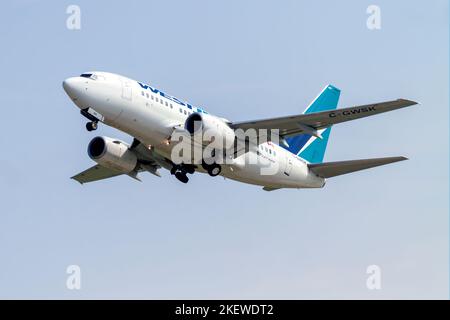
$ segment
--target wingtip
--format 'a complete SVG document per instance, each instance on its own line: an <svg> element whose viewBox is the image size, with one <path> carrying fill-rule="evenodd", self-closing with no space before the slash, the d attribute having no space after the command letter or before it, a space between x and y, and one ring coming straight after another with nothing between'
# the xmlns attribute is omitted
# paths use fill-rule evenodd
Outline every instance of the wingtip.
<svg viewBox="0 0 450 320"><path fill-rule="evenodd" d="M75 180L75 176L69 178L77 182L81 185L83 185L83 182L80 181L76 179Z"/></svg>
<svg viewBox="0 0 450 320"><path fill-rule="evenodd" d="M421 103L419 102L407 99L406 99L400 98L402 99L398 99L403 102L408 103L409 106L416 105L421 105Z"/></svg>

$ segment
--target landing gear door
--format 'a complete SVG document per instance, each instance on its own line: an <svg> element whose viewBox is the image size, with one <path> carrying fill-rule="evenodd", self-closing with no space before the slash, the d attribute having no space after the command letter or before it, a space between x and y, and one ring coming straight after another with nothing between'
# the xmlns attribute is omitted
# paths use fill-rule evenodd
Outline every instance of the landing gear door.
<svg viewBox="0 0 450 320"><path fill-rule="evenodd" d="M126 80L122 80L122 98L126 100L131 101L132 99L132 85L130 81Z"/></svg>
<svg viewBox="0 0 450 320"><path fill-rule="evenodd" d="M291 172L292 166L292 159L288 154L286 161L286 166L284 172L287 176L289 176Z"/></svg>

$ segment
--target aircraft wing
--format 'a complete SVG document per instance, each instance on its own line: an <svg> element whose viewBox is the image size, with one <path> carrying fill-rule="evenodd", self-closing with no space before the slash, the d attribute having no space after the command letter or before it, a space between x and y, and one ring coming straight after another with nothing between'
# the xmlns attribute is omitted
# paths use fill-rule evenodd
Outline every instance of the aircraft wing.
<svg viewBox="0 0 450 320"><path fill-rule="evenodd" d="M410 106L417 104L417 102L404 99L397 100L365 105L351 107L320 112L260 120L232 123L231 127L235 129L239 128L244 130L249 129L279 129L279 133L280 137L286 137L303 133L315 136L321 136L317 131L331 126L338 123L357 119Z"/></svg>
<svg viewBox="0 0 450 320"><path fill-rule="evenodd" d="M82 184L85 183L109 178L117 176L121 174L123 174L122 173L103 167L99 165L96 165L70 178L77 181Z"/></svg>
<svg viewBox="0 0 450 320"><path fill-rule="evenodd" d="M158 169L162 167L170 168L171 166L166 159L159 157L147 148L135 138L130 148L136 155L138 160L137 168L128 174L127 175L139 181L141 180L137 176L139 172L147 171L159 177L161 176ZM94 166L70 178L82 184L114 177L125 173L110 169L97 164Z"/></svg>

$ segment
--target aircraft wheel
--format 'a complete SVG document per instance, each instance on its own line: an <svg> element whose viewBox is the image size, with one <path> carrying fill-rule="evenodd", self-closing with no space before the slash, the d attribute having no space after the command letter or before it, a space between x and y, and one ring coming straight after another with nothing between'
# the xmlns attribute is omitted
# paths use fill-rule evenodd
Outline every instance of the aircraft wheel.
<svg viewBox="0 0 450 320"><path fill-rule="evenodd" d="M184 171L190 174L196 173L195 172L195 167L192 165L184 165L183 168Z"/></svg>
<svg viewBox="0 0 450 320"><path fill-rule="evenodd" d="M219 175L221 172L221 166L217 164L212 164L208 169L208 173L209 175L214 177L215 176Z"/></svg>
<svg viewBox="0 0 450 320"><path fill-rule="evenodd" d="M187 183L189 180L189 179L186 175L185 173L179 171L175 173L175 177L180 181L183 183Z"/></svg>
<svg viewBox="0 0 450 320"><path fill-rule="evenodd" d="M86 124L86 128L88 131L92 131L97 129L98 125L97 127L97 122L89 122L87 123Z"/></svg>

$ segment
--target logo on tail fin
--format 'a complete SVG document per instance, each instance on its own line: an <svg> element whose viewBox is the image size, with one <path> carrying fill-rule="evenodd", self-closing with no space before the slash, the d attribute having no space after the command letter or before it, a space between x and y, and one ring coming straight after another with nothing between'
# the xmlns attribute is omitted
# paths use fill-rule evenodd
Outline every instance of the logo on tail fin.
<svg viewBox="0 0 450 320"><path fill-rule="evenodd" d="M331 127L318 131L322 134L322 139L315 137L311 137L308 142L308 143L304 145L300 151L299 150L298 156L304 159L310 163L319 163L323 162L323 160L328 141L329 136L331 131Z"/></svg>

